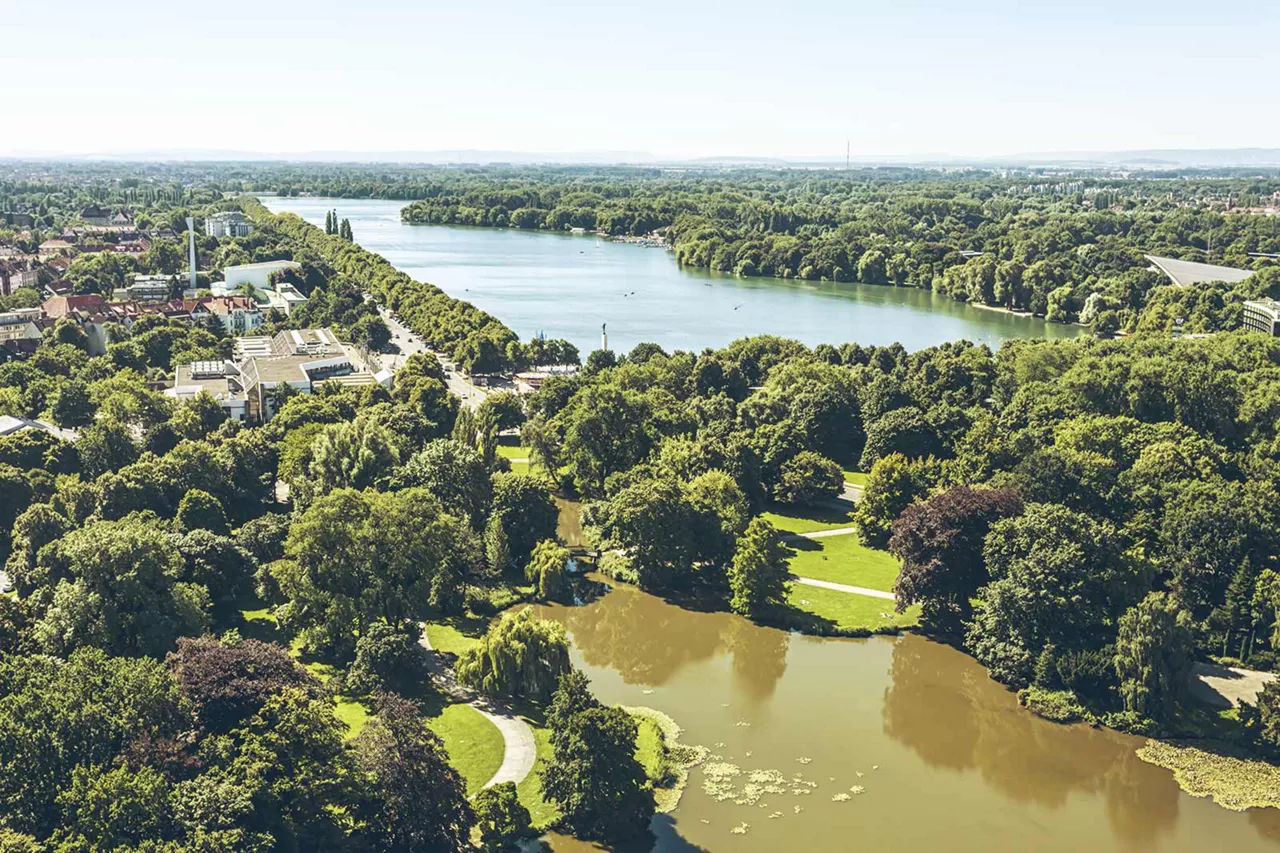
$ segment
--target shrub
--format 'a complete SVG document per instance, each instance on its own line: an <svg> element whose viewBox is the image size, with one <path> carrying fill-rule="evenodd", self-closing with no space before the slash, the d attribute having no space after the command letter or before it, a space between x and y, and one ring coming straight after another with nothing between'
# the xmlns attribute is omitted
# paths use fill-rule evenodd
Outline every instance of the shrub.
<svg viewBox="0 0 1280 853"><path fill-rule="evenodd" d="M398 692L401 685L419 683L422 676L422 660L413 638L385 623L373 623L356 642L356 657L345 676L344 691L349 695L362 695L377 692Z"/></svg>
<svg viewBox="0 0 1280 853"><path fill-rule="evenodd" d="M1046 719L1061 723L1070 723L1089 718L1089 713L1078 701L1075 695L1070 690L1051 690L1036 686L1030 686L1018 692L1019 702L1030 711Z"/></svg>
<svg viewBox="0 0 1280 853"><path fill-rule="evenodd" d="M480 833L481 848L488 853L495 853L513 847L515 843L531 834L531 817L529 811L518 800L516 786L513 782L505 782L480 791L475 797L472 803Z"/></svg>
<svg viewBox="0 0 1280 853"><path fill-rule="evenodd" d="M781 503L799 505L809 505L838 496L843 488L843 471L835 462L813 451L803 451L781 466L779 481L774 490L774 496Z"/></svg>

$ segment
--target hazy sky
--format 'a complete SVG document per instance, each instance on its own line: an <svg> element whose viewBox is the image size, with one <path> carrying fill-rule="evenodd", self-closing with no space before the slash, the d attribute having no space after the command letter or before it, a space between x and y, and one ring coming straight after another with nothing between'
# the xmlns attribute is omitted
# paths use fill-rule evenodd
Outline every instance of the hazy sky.
<svg viewBox="0 0 1280 853"><path fill-rule="evenodd" d="M878 0L708 3L698 0L621 5L411 0L254 0L230 2L0 0L0 89L6 92L0 155L184 149L230 149L267 152L493 149L545 152L624 151L663 155L843 156L847 138L855 155L984 154L1092 149L1280 146L1280 73L1274 51L1280 3L1128 2L1054 4L976 0L966 3Z"/></svg>

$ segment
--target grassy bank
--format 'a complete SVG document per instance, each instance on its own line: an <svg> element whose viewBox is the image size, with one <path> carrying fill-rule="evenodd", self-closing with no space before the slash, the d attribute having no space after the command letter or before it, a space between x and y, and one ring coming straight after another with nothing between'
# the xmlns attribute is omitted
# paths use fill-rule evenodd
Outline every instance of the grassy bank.
<svg viewBox="0 0 1280 853"><path fill-rule="evenodd" d="M794 584L788 600L791 607L800 614L808 614L813 620L808 626L802 622L786 626L808 633L823 635L839 634L876 633L887 632L917 626L919 617L919 606L913 606L901 614L894 613L894 601L800 584Z"/></svg>
<svg viewBox="0 0 1280 853"><path fill-rule="evenodd" d="M668 813L675 809L687 784L690 769L706 760L710 751L704 747L683 744L680 740L682 729L671 717L660 711L645 707L622 707L638 721L636 758L645 770L653 786L656 808L659 813Z"/></svg>

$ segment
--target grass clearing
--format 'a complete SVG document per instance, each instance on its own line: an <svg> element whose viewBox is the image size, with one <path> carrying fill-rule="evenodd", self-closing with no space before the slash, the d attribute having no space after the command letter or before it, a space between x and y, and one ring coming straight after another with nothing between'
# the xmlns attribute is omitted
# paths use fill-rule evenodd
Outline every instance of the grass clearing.
<svg viewBox="0 0 1280 853"><path fill-rule="evenodd" d="M438 715L426 719L427 725L443 740L450 764L463 776L468 795L476 794L501 766L505 749L503 737L495 725L467 704L453 704L444 707Z"/></svg>
<svg viewBox="0 0 1280 853"><path fill-rule="evenodd" d="M850 502L838 500L826 506L803 508L772 504L761 516L779 530L794 533L807 533L851 526L850 514L855 506Z"/></svg>
<svg viewBox="0 0 1280 853"><path fill-rule="evenodd" d="M488 626L488 621L483 619L472 619L457 618L446 621L426 623L427 636L432 648L443 653L452 653L460 656L470 649L478 645Z"/></svg>
<svg viewBox="0 0 1280 853"><path fill-rule="evenodd" d="M904 614L895 614L893 601L794 583L788 602L794 607L830 622L837 628L843 630L865 629L871 631L889 628L903 628L917 625L920 610L918 605L910 607Z"/></svg>
<svg viewBox="0 0 1280 853"><path fill-rule="evenodd" d="M843 473L845 482L860 486L865 486L867 481L868 473L846 470Z"/></svg>
<svg viewBox="0 0 1280 853"><path fill-rule="evenodd" d="M898 560L887 552L867 547L862 544L859 536L855 533L809 540L787 542L796 552L790 563L790 571L798 576L890 592L901 568Z"/></svg>

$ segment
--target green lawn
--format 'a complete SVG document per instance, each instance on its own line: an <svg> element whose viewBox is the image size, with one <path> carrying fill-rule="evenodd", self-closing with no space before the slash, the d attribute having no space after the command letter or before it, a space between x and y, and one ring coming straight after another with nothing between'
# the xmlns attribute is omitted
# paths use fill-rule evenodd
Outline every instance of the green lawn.
<svg viewBox="0 0 1280 853"><path fill-rule="evenodd" d="M857 533L799 541L792 540L787 543L797 551L790 564L791 572L798 576L886 591L891 591L899 571L899 561L887 552L863 546Z"/></svg>
<svg viewBox="0 0 1280 853"><path fill-rule="evenodd" d="M816 508L803 508L791 507L774 504L769 506L769 510L760 515L781 531L796 533L805 533L851 526L849 515L854 509L853 503L842 501L835 501L832 506Z"/></svg>
<svg viewBox="0 0 1280 853"><path fill-rule="evenodd" d="M479 644L479 639L487 628L487 621L480 619L468 619L457 618L444 622L427 623L426 628L428 639L433 649L441 652L459 655Z"/></svg>
<svg viewBox="0 0 1280 853"><path fill-rule="evenodd" d="M339 696L335 698L335 715L348 727L347 738L349 739L358 735L367 723L371 715L366 707L361 701Z"/></svg>
<svg viewBox="0 0 1280 853"><path fill-rule="evenodd" d="M868 475L868 473L845 470L843 473L846 482L861 486L865 486Z"/></svg>
<svg viewBox="0 0 1280 853"><path fill-rule="evenodd" d="M888 626L905 627L917 624L920 608L915 605L902 614L895 614L893 601L820 588L796 583L788 599L792 606L831 622L841 629L865 628L873 630Z"/></svg>
<svg viewBox="0 0 1280 853"><path fill-rule="evenodd" d="M526 717L533 731L537 752L537 759L533 769L523 782L517 785L518 800L530 811L533 825L541 830L561 817L557 808L543 799L541 785L541 772L545 761L552 757L552 748L549 742L549 730L539 724L537 720Z"/></svg>
<svg viewBox="0 0 1280 853"><path fill-rule="evenodd" d="M445 706L437 716L427 719L427 725L442 738L451 765L464 777L468 795L476 793L494 774L502 763L505 747L501 733L490 721L474 709L463 703Z"/></svg>
<svg viewBox="0 0 1280 853"><path fill-rule="evenodd" d="M529 449L518 445L500 444L496 448L497 455L509 459L527 459L529 456Z"/></svg>

